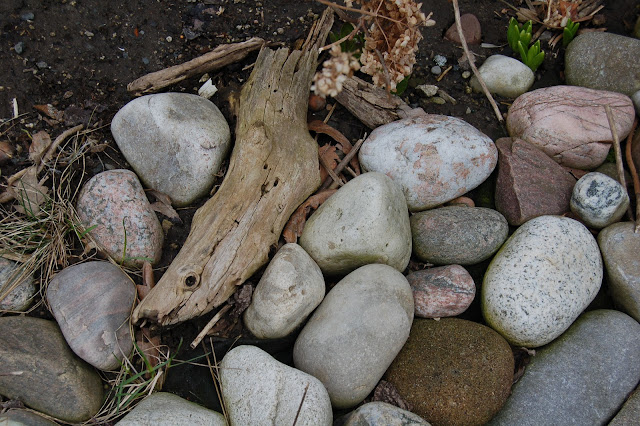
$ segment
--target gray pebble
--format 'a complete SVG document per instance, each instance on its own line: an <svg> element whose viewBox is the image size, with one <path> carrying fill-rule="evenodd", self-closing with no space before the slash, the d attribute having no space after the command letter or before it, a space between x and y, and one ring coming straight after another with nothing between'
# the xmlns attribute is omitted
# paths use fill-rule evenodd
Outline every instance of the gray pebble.
<svg viewBox="0 0 640 426"><path fill-rule="evenodd" d="M40 69L44 69L48 67L48 64L44 61L40 61L36 63L36 66Z"/></svg>
<svg viewBox="0 0 640 426"><path fill-rule="evenodd" d="M26 12L21 15L21 19L24 21L29 21L34 19L35 17L34 13L30 12Z"/></svg>
<svg viewBox="0 0 640 426"><path fill-rule="evenodd" d="M21 42L16 43L14 47L15 52L19 55L23 53L24 49L24 42L20 41Z"/></svg>
<svg viewBox="0 0 640 426"><path fill-rule="evenodd" d="M436 65L437 66L432 67L431 69L431 73L435 75L438 75L442 73L442 71L441 67Z"/></svg>
<svg viewBox="0 0 640 426"><path fill-rule="evenodd" d="M441 67L445 65L447 62L447 58L441 55L435 55L434 59L433 59L436 64Z"/></svg>
<svg viewBox="0 0 640 426"><path fill-rule="evenodd" d="M148 58L144 57L143 56L142 61L145 65L148 65L150 61L149 60Z"/></svg>

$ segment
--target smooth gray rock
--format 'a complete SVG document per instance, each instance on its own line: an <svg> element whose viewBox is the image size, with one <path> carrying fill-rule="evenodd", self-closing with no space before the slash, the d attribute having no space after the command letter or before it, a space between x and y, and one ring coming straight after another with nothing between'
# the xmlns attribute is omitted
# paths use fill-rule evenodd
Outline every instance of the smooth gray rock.
<svg viewBox="0 0 640 426"><path fill-rule="evenodd" d="M31 304L34 296L37 290L35 281L32 276L28 276L21 280L14 287L14 284L19 276L20 265L12 260L0 257L0 311L25 311ZM13 290L9 291L10 287Z"/></svg>
<svg viewBox="0 0 640 426"><path fill-rule="evenodd" d="M58 426L58 423L52 421L46 418L25 409L9 409L8 411L0 415L0 425L5 426Z"/></svg>
<svg viewBox="0 0 640 426"><path fill-rule="evenodd" d="M331 425L333 416L330 400L326 389L317 378L277 361L264 351L256 347L247 345L237 347L227 353L220 364L219 372L223 398L231 425L293 425L296 418L295 425Z"/></svg>
<svg viewBox="0 0 640 426"><path fill-rule="evenodd" d="M631 396L630 396L616 415L607 426L637 426L640 419L640 392L637 387Z"/></svg>
<svg viewBox="0 0 640 426"><path fill-rule="evenodd" d="M634 233L635 224L631 222L621 222L608 226L599 233L597 238L607 272L607 279L612 299L621 310L640 322L640 233Z"/></svg>
<svg viewBox="0 0 640 426"><path fill-rule="evenodd" d="M253 294L252 300L243 317L246 327L257 337L263 339L272 339L285 337L301 325L322 300L325 294L325 283L321 270L313 260L299 245L291 243L283 246L272 259L257 285Z"/></svg>
<svg viewBox="0 0 640 426"><path fill-rule="evenodd" d="M487 324L504 336L514 346L536 347L547 344L564 332L596 296L600 288L603 276L602 260L596 240L586 227L576 220L557 216L540 216L521 225L507 241L493 259L485 274L481 291L482 312Z"/></svg>
<svg viewBox="0 0 640 426"><path fill-rule="evenodd" d="M230 129L223 115L213 103L200 96L182 93L160 93L137 98L127 104L115 115L111 124L111 131L120 150L145 185L168 195L176 206L184 206L207 194L230 147Z"/></svg>
<svg viewBox="0 0 640 426"><path fill-rule="evenodd" d="M101 379L92 367L73 354L55 322L26 316L0 317L0 358L3 372L22 372L18 374L0 374L0 394L9 398L19 400L29 407L59 419L72 423L84 422L99 412L102 405L103 391Z"/></svg>
<svg viewBox="0 0 640 426"><path fill-rule="evenodd" d="M379 263L390 265L400 271L404 270L408 264L411 253L411 233L407 205L400 187L384 174L372 172L362 174L348 182L326 201L312 215L307 222L299 241L300 246L313 258L324 273L330 275L346 274L366 264Z"/></svg>
<svg viewBox="0 0 640 426"><path fill-rule="evenodd" d="M613 416L640 379L640 324L625 314L614 310L596 310L584 314L557 340L538 351L527 366L523 375L515 385L504 407L489 424L494 425L538 426L543 425L602 425Z"/></svg>
<svg viewBox="0 0 640 426"><path fill-rule="evenodd" d="M343 426L430 426L429 423L416 414L384 402L374 401L363 405L359 407L350 414Z"/></svg>
<svg viewBox="0 0 640 426"><path fill-rule="evenodd" d="M487 259L496 252L508 237L509 225L503 215L494 210L486 208L476 208L457 206L447 206L414 214L410 219L413 241L413 249L416 256L423 261L439 265L457 264L462 265L472 265Z"/></svg>
<svg viewBox="0 0 640 426"><path fill-rule="evenodd" d="M622 93L630 96L640 89L640 73L638 69L638 58L640 58L640 40L616 34L604 32L589 32L577 36L567 47L565 55L565 76L568 84Z"/></svg>
<svg viewBox="0 0 640 426"><path fill-rule="evenodd" d="M301 332L294 346L293 356L295 367L320 379L328 391L333 406L337 408L349 408L359 403L371 392L408 338L414 313L414 304L411 289L405 277L393 268L386 265L374 264L361 267L345 277L330 291Z"/></svg>
<svg viewBox="0 0 640 426"><path fill-rule="evenodd" d="M534 83L535 76L532 70L526 65L517 59L498 54L488 57L478 69L479 72L490 92L508 98L515 98L528 91ZM473 90L477 92L482 92L482 88L475 74L470 80L470 84Z"/></svg>
<svg viewBox="0 0 640 426"><path fill-rule="evenodd" d="M55 276L47 287L47 300L66 340L73 351L84 360L100 370L110 370L119 369L122 360L129 356L133 348L130 330L129 319L136 295L135 283L118 267L106 261L91 261L67 267Z"/></svg>
<svg viewBox="0 0 640 426"><path fill-rule="evenodd" d="M170 393L164 392L156 392L148 396L136 405L134 409L130 412L117 423L118 426L226 426L226 422L224 416L217 412L208 409Z"/></svg>
<svg viewBox="0 0 640 426"><path fill-rule="evenodd" d="M626 211L629 205L629 198L624 188L619 182L604 174L596 172L591 172L580 178L574 187L570 203L571 210L576 214L591 228L600 229L620 220Z"/></svg>

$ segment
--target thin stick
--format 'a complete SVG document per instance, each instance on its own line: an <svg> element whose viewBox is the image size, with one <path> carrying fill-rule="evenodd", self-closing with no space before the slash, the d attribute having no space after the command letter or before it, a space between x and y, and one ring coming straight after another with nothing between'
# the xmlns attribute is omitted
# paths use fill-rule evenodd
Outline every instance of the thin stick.
<svg viewBox="0 0 640 426"><path fill-rule="evenodd" d="M633 182L634 190L636 201L636 207L635 224L634 233L638 233L640 230L640 179L637 172L634 161L632 157L632 147L634 140L634 135L636 127L638 122L637 118L633 122L632 128L627 138L625 150L625 154L632 178Z"/></svg>
<svg viewBox="0 0 640 426"><path fill-rule="evenodd" d="M619 181L625 191L627 191L626 183L624 175L624 171L622 155L619 138L615 124L615 122L611 108L608 104L604 106L606 112L610 129L612 134L614 147L614 151L615 155ZM627 213L630 219L633 220L633 215L630 206L627 210Z"/></svg>
<svg viewBox="0 0 640 426"><path fill-rule="evenodd" d="M45 165L53 156L55 152L59 145L70 136L83 129L83 124L80 124L72 128L68 129L58 136L54 141L49 147L46 153L42 157L41 162L38 166L37 171L39 173Z"/></svg>
<svg viewBox="0 0 640 426"><path fill-rule="evenodd" d="M363 139L358 140L349 153L345 155L341 162L337 165L333 172L337 174L341 172L349 163L354 156L355 156L362 145L365 139L366 138L361 138ZM332 179L327 178L319 190L322 190L332 186Z"/></svg>
<svg viewBox="0 0 640 426"><path fill-rule="evenodd" d="M207 323L203 329L197 336L190 345L193 350L202 340L206 336L209 331L221 318L230 308L231 310L231 305L228 304L218 311L218 313Z"/></svg>
<svg viewBox="0 0 640 426"><path fill-rule="evenodd" d="M493 98L480 74L475 66L474 59L468 48L461 25L460 10L459 12L458 0L452 0L453 5L457 30L464 51L468 59L473 72L481 86L494 111L500 123L504 120L498 106Z"/></svg>
<svg viewBox="0 0 640 426"><path fill-rule="evenodd" d="M332 180L338 185L340 186L344 185L344 182L333 169L332 169L330 164L321 156L320 155L319 159L322 164Z"/></svg>
<svg viewBox="0 0 640 426"><path fill-rule="evenodd" d="M301 409L306 397L307 392L309 387L309 383L307 383L300 403L295 416L294 421L292 426L295 426L297 422Z"/></svg>

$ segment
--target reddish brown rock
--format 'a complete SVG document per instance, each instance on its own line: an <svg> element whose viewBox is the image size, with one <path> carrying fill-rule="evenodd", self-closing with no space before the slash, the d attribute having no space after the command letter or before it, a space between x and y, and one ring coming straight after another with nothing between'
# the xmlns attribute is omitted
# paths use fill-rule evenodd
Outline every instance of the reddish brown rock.
<svg viewBox="0 0 640 426"><path fill-rule="evenodd" d="M410 273L406 278L411 286L414 298L415 316L425 318L438 318L454 316L464 312L473 301L475 294L475 284L469 273L461 265L449 265Z"/></svg>
<svg viewBox="0 0 640 426"><path fill-rule="evenodd" d="M502 138L495 142L499 153L499 170L496 185L495 205L497 210L502 213L511 225L519 225L533 218L544 215L560 215L570 210L570 199L576 179L561 166L556 163L543 152L531 144L517 138Z"/></svg>
<svg viewBox="0 0 640 426"><path fill-rule="evenodd" d="M475 15L467 13L461 16L460 21L467 44L480 44L481 40L481 26L479 21ZM445 32L445 38L456 43L461 44L458 31L455 23Z"/></svg>

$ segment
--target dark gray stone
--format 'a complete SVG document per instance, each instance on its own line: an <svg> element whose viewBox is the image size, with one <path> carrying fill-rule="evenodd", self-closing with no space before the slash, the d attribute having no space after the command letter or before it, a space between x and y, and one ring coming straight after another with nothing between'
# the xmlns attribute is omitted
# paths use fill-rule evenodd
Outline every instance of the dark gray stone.
<svg viewBox="0 0 640 426"><path fill-rule="evenodd" d="M640 390L637 388L624 404L616 416L611 421L608 426L637 426L640 421Z"/></svg>
<svg viewBox="0 0 640 426"><path fill-rule="evenodd" d="M0 415L0 425L7 426L57 426L58 424L46 418L25 409L11 409Z"/></svg>

